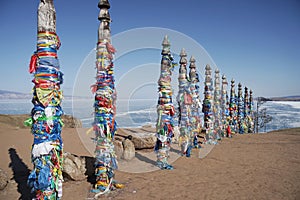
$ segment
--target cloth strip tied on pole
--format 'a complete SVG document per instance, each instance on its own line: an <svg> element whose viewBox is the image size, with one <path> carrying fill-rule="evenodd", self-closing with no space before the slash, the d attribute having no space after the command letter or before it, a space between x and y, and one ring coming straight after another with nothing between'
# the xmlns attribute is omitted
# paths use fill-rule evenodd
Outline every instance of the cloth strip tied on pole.
<svg viewBox="0 0 300 200"><path fill-rule="evenodd" d="M31 130L34 137L34 141L32 147L32 162L34 167L28 178L28 184L32 189L36 200L41 200L60 199L62 196L62 185L63 179L62 175L63 155L63 144L61 136L61 131L63 124L61 117L63 113L61 106L62 92L59 85L63 83L63 74L60 70L57 53L60 46L60 41L56 33L56 12L53 4L53 0L41 0L38 9L38 24L37 49L31 58L29 72L34 75L33 84L34 82L32 102L34 106L31 112L31 118L25 121L25 125L31 126Z"/></svg>
<svg viewBox="0 0 300 200"><path fill-rule="evenodd" d="M190 157L191 149L192 148L191 127L189 119L190 112L190 108L192 103L192 98L190 90L188 77L187 72L187 58L186 60L187 55L185 49L182 49L180 55L180 62L178 82L179 82L179 89L177 97L178 107L178 123L180 132L179 139L179 145L181 148L181 154L187 156L185 157Z"/></svg>
<svg viewBox="0 0 300 200"><path fill-rule="evenodd" d="M204 98L203 102L202 111L204 114L204 128L206 132L205 141L206 144L217 144L217 141L215 140L214 133L214 129L213 125L214 121L213 110L213 94L212 96L213 87L211 73L211 68L209 64L207 64L205 68L205 73L204 92Z"/></svg>
<svg viewBox="0 0 300 200"><path fill-rule="evenodd" d="M199 75L197 71L195 62L196 62L195 58L191 55L189 70L190 68L189 74L190 82L189 87L192 99L192 102L190 110L190 120L191 128L192 146L195 148L201 147L198 144L198 134L200 133L201 129L201 122L200 118L201 104L199 94Z"/></svg>
<svg viewBox="0 0 300 200"><path fill-rule="evenodd" d="M173 62L173 58L170 52L170 44L167 36L165 36L162 44L163 48L162 51L161 68L161 72L160 77L158 81L159 89L158 87L159 96L157 108L157 113L158 115L156 127L156 131L157 141L155 147L155 151L157 154L157 164L159 168L164 169L174 169L168 162L169 152L173 134L174 121L173 117L175 113L175 110L172 101L172 96L171 77L173 68L176 64Z"/></svg>
<svg viewBox="0 0 300 200"><path fill-rule="evenodd" d="M96 58L96 83L90 87L95 95L94 108L94 118L93 127L95 134L95 140L96 144L95 153L95 170L96 182L91 192L95 193L95 198L110 191L119 185L115 183L114 178L115 173L114 172L118 167L113 143L117 128L117 124L115 120L116 110L116 95L114 75L113 55L116 51L111 42L110 26L111 20L109 12L110 4L108 0L102 0L97 4L100 9L98 19L101 21L98 29L98 38Z"/></svg>

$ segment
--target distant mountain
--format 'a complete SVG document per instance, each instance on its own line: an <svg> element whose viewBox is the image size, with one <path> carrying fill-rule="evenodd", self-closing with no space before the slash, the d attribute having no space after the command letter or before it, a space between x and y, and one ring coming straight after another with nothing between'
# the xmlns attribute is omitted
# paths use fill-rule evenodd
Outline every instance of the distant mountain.
<svg viewBox="0 0 300 200"><path fill-rule="evenodd" d="M300 95L296 95L292 96L280 97L274 97L270 98L272 102L273 101L300 101Z"/></svg>
<svg viewBox="0 0 300 200"><path fill-rule="evenodd" d="M28 99L32 98L32 94L27 94L19 92L8 91L4 90L0 90L0 99Z"/></svg>
<svg viewBox="0 0 300 200"><path fill-rule="evenodd" d="M266 98L267 97L257 97L256 100L259 99L263 101L300 101L300 95L295 95L293 96L274 97L270 97Z"/></svg>
<svg viewBox="0 0 300 200"><path fill-rule="evenodd" d="M0 94L22 94L24 93L10 91L2 90L0 90Z"/></svg>

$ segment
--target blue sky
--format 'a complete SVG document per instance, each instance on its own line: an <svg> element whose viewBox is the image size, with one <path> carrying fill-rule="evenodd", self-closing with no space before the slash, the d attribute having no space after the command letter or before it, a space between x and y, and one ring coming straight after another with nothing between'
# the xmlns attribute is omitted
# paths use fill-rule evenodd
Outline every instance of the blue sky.
<svg viewBox="0 0 300 200"><path fill-rule="evenodd" d="M164 30L173 30L191 38L203 47L223 74L225 74L229 80L233 78L238 82L253 89L255 96L277 96L300 95L300 0L191 0L187 1L171 0L153 0L149 1L133 0L124 1L120 0L110 0L111 6L110 13L113 20L111 24L112 36L133 29L147 27L160 27L164 36ZM32 77L28 72L28 65L32 54L35 50L36 40L37 9L39 1L23 1L1 0L0 5L0 47L1 90L7 90L30 93L33 85L31 81ZM57 33L60 37L62 45L58 53L61 65L61 69L65 75L65 81L62 87L66 95L72 94L74 83L81 65L94 47L97 41L97 30L99 22L97 18L99 10L97 6L98 0L74 0L70 1L54 0L57 16ZM155 50L150 52L145 50L146 55L133 56L128 54L127 60L120 60L115 63L116 79L134 69L138 65L160 62L160 52ZM146 34L128 42L136 43L148 39L152 36ZM201 73L206 65L199 56L198 68ZM178 41L170 36L170 42L176 46ZM162 39L153 42L155 46L160 46ZM141 77L148 74L140 72ZM188 50L189 46L181 46ZM157 81L157 76L152 79ZM153 70L159 71L153 66ZM178 79L175 75L172 79ZM119 46L115 45L117 51ZM157 55L152 53L157 51ZM116 43L121 45L120 41Z"/></svg>

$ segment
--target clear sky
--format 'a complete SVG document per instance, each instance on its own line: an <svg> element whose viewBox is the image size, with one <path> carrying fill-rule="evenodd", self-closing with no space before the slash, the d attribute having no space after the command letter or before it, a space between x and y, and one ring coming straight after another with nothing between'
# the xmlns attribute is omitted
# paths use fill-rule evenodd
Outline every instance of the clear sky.
<svg viewBox="0 0 300 200"><path fill-rule="evenodd" d="M203 47L223 74L230 80L233 78L254 91L255 96L277 96L300 95L300 0L190 0L186 1L172 0L153 0L149 1L141 0L110 0L111 6L110 12L112 20L111 26L112 36L135 28L152 27L159 27L163 29L170 29L183 34L193 39ZM28 72L28 67L31 55L36 49L37 14L38 0L32 1L22 1L0 0L0 44L1 90L7 90L30 93L33 85L30 81L33 77ZM54 0L57 16L57 33L60 37L62 44L58 54L65 79L63 86L64 92L68 95L72 94L75 79L80 67L97 42L97 31L99 22L97 18L99 10L97 6L99 0ZM139 65L143 65L143 60L148 56L146 64L160 62L160 51L143 51L145 55L130 58L140 60ZM120 61L116 65L116 79L134 68L137 64L129 65ZM133 43L144 40L148 40L149 34L129 41ZM203 71L205 63L198 62L199 72ZM171 44L177 43L176 38L169 37ZM160 46L163 38L157 40L155 46ZM148 73L139 72L141 77ZM189 46L181 46L188 50ZM157 52L157 56L149 55ZM116 50L120 49L115 44ZM157 81L157 77L153 78Z"/></svg>

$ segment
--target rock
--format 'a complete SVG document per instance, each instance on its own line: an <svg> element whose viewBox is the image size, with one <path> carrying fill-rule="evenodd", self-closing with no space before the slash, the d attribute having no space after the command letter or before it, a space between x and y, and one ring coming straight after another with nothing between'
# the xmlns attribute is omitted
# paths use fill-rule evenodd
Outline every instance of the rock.
<svg viewBox="0 0 300 200"><path fill-rule="evenodd" d="M65 176L68 180L69 179L76 181L82 180L86 178L85 172L86 172L85 162L85 158L83 157L79 157L68 152L67 152L65 153L64 154L63 172L64 178Z"/></svg>
<svg viewBox="0 0 300 200"><path fill-rule="evenodd" d="M142 149L149 149L154 148L154 146L156 142L156 132L155 128L148 126L144 126L141 128L123 128L118 129L118 133L117 135L124 138L130 138L133 143L135 147L135 149L139 150Z"/></svg>
<svg viewBox="0 0 300 200"><path fill-rule="evenodd" d="M115 153L117 157L117 159L121 159L123 157L123 153L124 151L122 141L118 140L114 140L114 147Z"/></svg>
<svg viewBox="0 0 300 200"><path fill-rule="evenodd" d="M123 159L126 160L132 160L135 156L135 147L133 143L133 142L128 139L125 139L123 142L124 151L123 154Z"/></svg>
<svg viewBox="0 0 300 200"><path fill-rule="evenodd" d="M8 177L7 173L0 168L0 190L2 190L7 186L8 182Z"/></svg>
<svg viewBox="0 0 300 200"><path fill-rule="evenodd" d="M135 133L130 135L132 135L132 141L136 149L147 149L154 148L154 146L156 142L156 138L155 133Z"/></svg>

